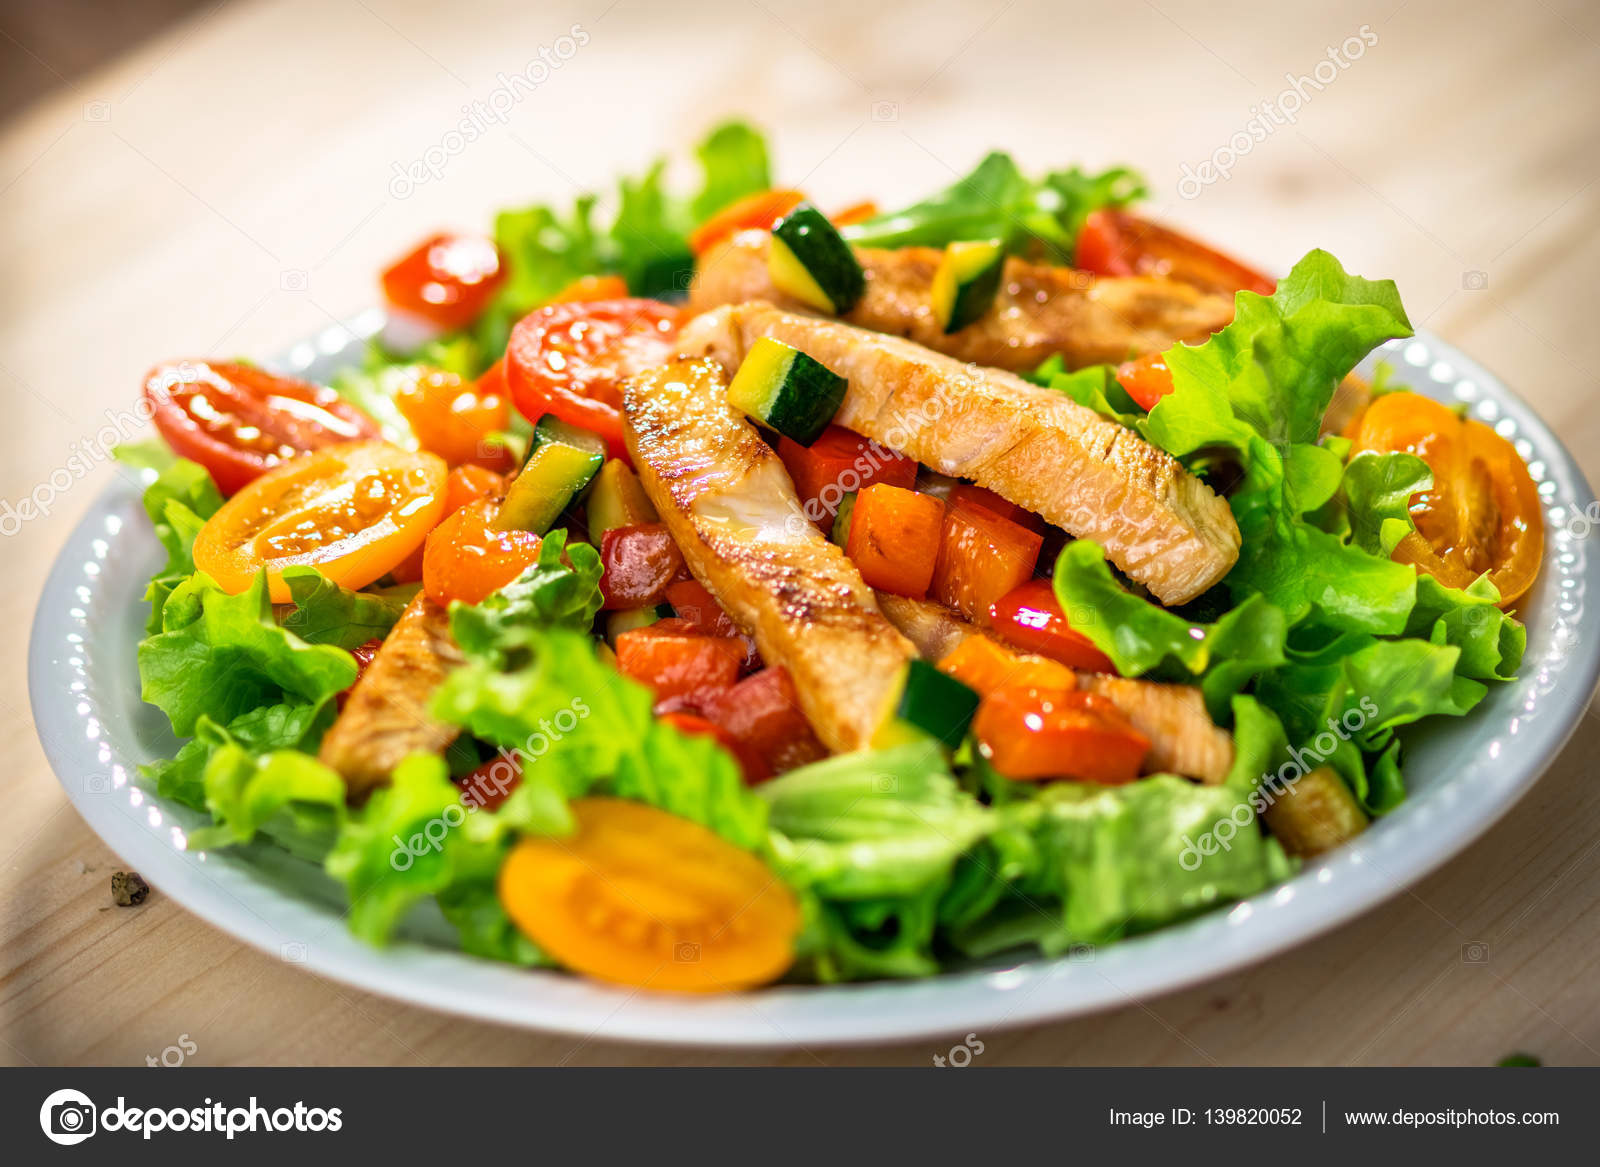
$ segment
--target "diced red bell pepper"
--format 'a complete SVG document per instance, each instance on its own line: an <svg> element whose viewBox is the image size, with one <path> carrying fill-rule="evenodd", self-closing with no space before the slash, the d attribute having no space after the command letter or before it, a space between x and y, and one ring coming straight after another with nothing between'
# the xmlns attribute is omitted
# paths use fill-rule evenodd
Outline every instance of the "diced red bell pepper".
<svg viewBox="0 0 1600 1167"><path fill-rule="evenodd" d="M983 697L972 726L982 754L999 773L1014 779L1070 778L1109 785L1129 782L1137 778L1151 744L1108 699L1085 691L1006 686Z"/></svg>
<svg viewBox="0 0 1600 1167"><path fill-rule="evenodd" d="M749 785L771 776L771 772L765 760L754 754L728 730L695 712L684 710L674 710L657 714L660 720L687 734L710 737L726 750L739 763L744 781Z"/></svg>
<svg viewBox="0 0 1600 1167"><path fill-rule="evenodd" d="M810 447L804 446L786 437L779 439L778 452L794 484L806 516L826 534L831 531L834 518L844 495L878 482L910 489L916 482L917 462L843 427L831 424Z"/></svg>
<svg viewBox="0 0 1600 1167"><path fill-rule="evenodd" d="M739 678L745 653L744 644L737 639L699 635L672 621L659 621L655 624L623 632L617 637L615 648L620 673L651 686L659 702L681 696L697 704L713 693L731 687Z"/></svg>
<svg viewBox="0 0 1600 1167"><path fill-rule="evenodd" d="M1042 535L1047 525L1042 517L988 489L971 483L959 483L951 489L949 498L982 508L1002 518L1018 524Z"/></svg>
<svg viewBox="0 0 1600 1167"><path fill-rule="evenodd" d="M522 776L521 763L509 754L500 754L483 763L467 774L454 780L461 790L462 801L468 805L491 811L498 809L521 782Z"/></svg>
<svg viewBox="0 0 1600 1167"><path fill-rule="evenodd" d="M897 595L915 598L925 597L935 567L943 529L944 503L934 496L883 483L875 483L860 492L851 511L846 552L871 587Z"/></svg>
<svg viewBox="0 0 1600 1167"><path fill-rule="evenodd" d="M1031 578L1043 544L1042 536L1019 524L957 498L946 506L942 537L929 595L973 620L986 621L993 603Z"/></svg>
<svg viewBox="0 0 1600 1167"><path fill-rule="evenodd" d="M687 575L682 555L664 524L652 523L611 529L602 538L601 557L604 570L600 583L604 609L631 609L650 606L661 602L668 584Z"/></svg>
<svg viewBox="0 0 1600 1167"><path fill-rule="evenodd" d="M748 760L747 779L754 782L826 756L826 749L816 737L799 704L790 674L781 665L763 669L731 687L702 700L705 716L728 731L738 742Z"/></svg>
<svg viewBox="0 0 1600 1167"><path fill-rule="evenodd" d="M1085 634L1072 628L1048 580L1032 579L992 603L989 613L989 624L1001 638L1027 652L1049 657L1077 670L1100 673L1117 673L1114 664Z"/></svg>

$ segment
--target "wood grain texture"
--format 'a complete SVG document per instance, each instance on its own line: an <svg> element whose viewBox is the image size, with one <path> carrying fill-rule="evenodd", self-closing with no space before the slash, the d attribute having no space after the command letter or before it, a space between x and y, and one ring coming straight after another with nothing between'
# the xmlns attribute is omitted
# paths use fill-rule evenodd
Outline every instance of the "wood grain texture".
<svg viewBox="0 0 1600 1167"><path fill-rule="evenodd" d="M496 206L570 196L669 149L680 154L717 115L742 111L773 128L783 178L833 206L873 194L889 203L946 182L990 146L1007 147L1033 167L1131 161L1149 173L1157 211L1267 267L1282 269L1310 245L1328 246L1354 270L1398 279L1414 318L1495 368L1542 412L1594 478L1600 476L1592 315L1600 242L1600 11L1584 0L1550 0L1508 9L1487 0L1273 5L1167 0L1145 5L641 3L431 5L415 0L210 5L139 50L47 97L0 127L0 249L11 269L0 289L0 500L26 495L134 398L144 368L173 355L268 354L372 302L376 270L428 229L486 224ZM0 1062L137 1064L187 1035L201 1063L925 1064L945 1043L764 1053L690 1052L543 1036L455 1020L332 985L239 945L156 892L140 909L112 909L107 880L119 863L69 808L33 737L21 642L50 562L71 525L115 470L100 465L53 500L50 514L0 541L0 616L13 633L0 690L0 798ZM1354 923L1273 961L1202 987L1088 1019L984 1036L982 1064L1487 1063L1520 1049L1554 1063L1600 1063L1600 794L1593 779L1600 727L1592 716L1537 788L1488 837L1432 877ZM1367 25L1377 42L1234 163L1230 178L1184 199L1178 178L1244 129L1254 110ZM445 135L574 24L589 41L470 144ZM408 189L395 176L433 149L440 171ZM1487 963L1463 962L1466 944L1488 944Z"/></svg>

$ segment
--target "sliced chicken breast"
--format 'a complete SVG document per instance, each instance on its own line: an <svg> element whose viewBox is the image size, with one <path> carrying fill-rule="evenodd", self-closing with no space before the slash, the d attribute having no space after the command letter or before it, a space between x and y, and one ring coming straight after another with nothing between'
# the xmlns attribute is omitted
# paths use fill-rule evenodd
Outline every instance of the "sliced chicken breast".
<svg viewBox="0 0 1600 1167"><path fill-rule="evenodd" d="M419 593L409 604L350 693L342 711L322 741L319 759L342 774L354 799L387 782L395 766L413 752L441 753L459 736L460 728L434 720L430 713L432 698L450 671L462 662L463 656L450 634L448 611Z"/></svg>
<svg viewBox="0 0 1600 1167"><path fill-rule="evenodd" d="M1098 278L1073 269L1008 258L994 308L968 327L947 335L932 313L929 291L943 252L936 248L915 247L891 250L857 249L867 288L860 302L842 320L865 328L910 339L962 361L1027 372L1058 352L1071 369L1099 363L1116 363L1184 341L1201 341L1233 319L1233 298L1160 277ZM743 231L701 257L690 293L690 308L698 313L721 305L762 299L799 313L807 307L779 292L768 275L767 256L771 235L763 231Z"/></svg>
<svg viewBox="0 0 1600 1167"><path fill-rule="evenodd" d="M1237 560L1241 536L1227 503L1173 459L1128 429L1063 396L1000 370L966 365L910 341L757 303L721 307L691 320L678 337L681 352L714 356L729 370L737 369L750 345L768 335L802 350L849 381L836 422L948 475L971 479L1078 536L1095 540L1113 563L1169 605L1192 599L1220 580Z"/></svg>
<svg viewBox="0 0 1600 1167"><path fill-rule="evenodd" d="M1078 687L1109 699L1152 744L1144 765L1144 773L1172 773L1214 784L1222 782L1232 767L1235 754L1232 736L1211 721L1199 688L1082 672L1077 674ZM983 636L1011 650L946 606L930 601L878 594L883 613L915 644L923 657L933 662L944 658L969 636Z"/></svg>
<svg viewBox="0 0 1600 1167"><path fill-rule="evenodd" d="M917 654L913 645L885 618L855 566L806 519L785 468L774 451L726 400L726 374L717 361L683 361L638 375L624 384L625 440L645 490L682 552L689 569L754 640L768 664L783 664L792 676L800 706L823 743L838 753L867 747L887 708L903 665Z"/></svg>

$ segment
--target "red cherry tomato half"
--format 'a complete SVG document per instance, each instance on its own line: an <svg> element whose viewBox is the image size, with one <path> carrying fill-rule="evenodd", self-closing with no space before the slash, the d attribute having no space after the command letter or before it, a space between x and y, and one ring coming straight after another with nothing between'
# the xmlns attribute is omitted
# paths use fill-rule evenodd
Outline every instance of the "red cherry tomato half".
<svg viewBox="0 0 1600 1167"><path fill-rule="evenodd" d="M491 240L477 235L441 233L428 238L382 273L382 284L386 300L395 307L422 317L446 330L466 327L482 312L507 274L500 252Z"/></svg>
<svg viewBox="0 0 1600 1167"><path fill-rule="evenodd" d="M620 382L629 376L666 362L673 354L679 312L672 306L645 298L557 304L544 306L525 317L512 330L505 361L506 380L517 408L532 422L548 413L605 437L612 457L629 460L622 439Z"/></svg>
<svg viewBox="0 0 1600 1167"><path fill-rule="evenodd" d="M282 462L302 453L341 443L380 437L379 426L362 412L341 400L333 390L240 363L192 360L159 365L146 376L144 392L154 424L174 452L207 468L224 495L230 495Z"/></svg>

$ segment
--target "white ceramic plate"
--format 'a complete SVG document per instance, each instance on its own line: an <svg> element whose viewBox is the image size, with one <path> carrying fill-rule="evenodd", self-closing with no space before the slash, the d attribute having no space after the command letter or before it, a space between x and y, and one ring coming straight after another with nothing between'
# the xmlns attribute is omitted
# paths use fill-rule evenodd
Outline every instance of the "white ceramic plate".
<svg viewBox="0 0 1600 1167"><path fill-rule="evenodd" d="M1548 538L1543 575L1524 613L1530 634L1520 681L1497 688L1470 718L1430 725L1408 737L1409 800L1351 844L1305 868L1292 880L1233 907L1072 959L1025 959L921 981L772 989L705 1000L627 991L552 972L528 972L454 952L443 919L420 914L388 950L367 948L344 930L341 890L316 868L264 845L206 854L185 852L182 839L201 817L140 790L134 766L176 748L159 711L140 703L135 651L146 613L141 590L163 558L131 485L119 483L101 497L73 533L51 573L34 622L30 652L30 683L35 721L49 758L77 809L112 849L156 887L218 927L267 952L355 986L427 1007L490 1021L589 1036L686 1044L774 1046L885 1041L1016 1025L1117 1006L1224 974L1330 929L1401 891L1470 844L1527 791L1580 722L1600 671L1600 633L1585 613L1600 557L1590 555L1586 537L1600 527L1600 509L1576 464L1545 425L1493 376L1450 346L1427 336L1386 346L1379 356L1397 365L1401 380L1446 401L1461 402L1515 443L1530 463L1547 508ZM318 380L359 356L362 341L384 322L376 311L293 348L282 365Z"/></svg>

